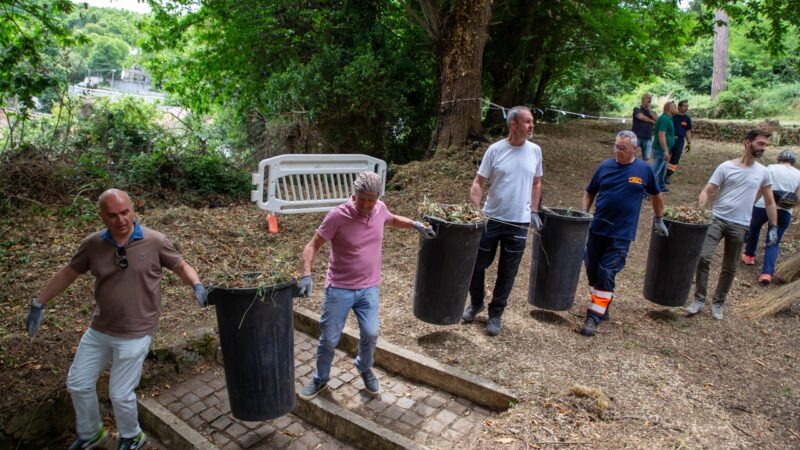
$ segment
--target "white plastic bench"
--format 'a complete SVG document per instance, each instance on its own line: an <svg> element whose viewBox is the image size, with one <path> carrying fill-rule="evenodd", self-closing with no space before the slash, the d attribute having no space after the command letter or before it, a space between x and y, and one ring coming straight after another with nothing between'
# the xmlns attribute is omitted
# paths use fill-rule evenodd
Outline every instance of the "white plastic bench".
<svg viewBox="0 0 800 450"><path fill-rule="evenodd" d="M378 173L382 178L381 194L385 192L386 164L383 160L369 156L358 154L286 154L263 160L259 163L258 172L252 174L252 182L257 188L251 192L251 200L260 208L275 214L292 214L329 211L338 205L347 201L352 194L352 185L358 173L368 171Z"/></svg>

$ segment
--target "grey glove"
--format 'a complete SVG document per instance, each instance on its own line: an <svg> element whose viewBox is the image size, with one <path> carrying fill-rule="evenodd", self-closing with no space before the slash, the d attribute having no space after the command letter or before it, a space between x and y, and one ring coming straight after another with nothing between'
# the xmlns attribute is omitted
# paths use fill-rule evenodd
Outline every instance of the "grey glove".
<svg viewBox="0 0 800 450"><path fill-rule="evenodd" d="M417 221L414 224L414 228L418 231L423 238L428 239L432 239L437 235L432 228L425 227L421 222Z"/></svg>
<svg viewBox="0 0 800 450"><path fill-rule="evenodd" d="M666 225L661 217L654 216L653 223L653 228L655 233L662 237L669 237L669 232Z"/></svg>
<svg viewBox="0 0 800 450"><path fill-rule="evenodd" d="M29 313L27 317L26 324L26 328L28 333L31 337L35 336L42 322L43 318L43 305L38 305L35 298L34 298L30 304Z"/></svg>
<svg viewBox="0 0 800 450"><path fill-rule="evenodd" d="M530 220L530 227L537 231L541 230L543 226L543 224L538 212L534 211L531 211Z"/></svg>
<svg viewBox="0 0 800 450"><path fill-rule="evenodd" d="M193 285L195 290L195 294L198 305L202 308L207 306L208 304L207 298L208 294L205 287L202 283L198 283Z"/></svg>
<svg viewBox="0 0 800 450"><path fill-rule="evenodd" d="M299 293L301 297L308 297L311 295L313 287L313 280L311 275L303 275L300 280L298 288Z"/></svg>
<svg viewBox="0 0 800 450"><path fill-rule="evenodd" d="M775 225L770 224L768 227L766 246L772 246L777 244L778 240L777 230L777 226Z"/></svg>

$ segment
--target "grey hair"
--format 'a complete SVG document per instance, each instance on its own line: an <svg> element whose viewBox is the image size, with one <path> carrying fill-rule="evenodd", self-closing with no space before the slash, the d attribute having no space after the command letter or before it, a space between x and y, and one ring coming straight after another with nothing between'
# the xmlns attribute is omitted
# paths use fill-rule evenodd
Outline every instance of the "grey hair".
<svg viewBox="0 0 800 450"><path fill-rule="evenodd" d="M515 106L510 109L507 114L507 124L510 128L512 122L514 122L517 120L517 116L523 111L531 112L529 108L525 106Z"/></svg>
<svg viewBox="0 0 800 450"><path fill-rule="evenodd" d="M789 162L793 165L797 162L797 154L793 151L789 149L783 149L777 157L777 162Z"/></svg>
<svg viewBox="0 0 800 450"><path fill-rule="evenodd" d="M635 133L629 130L625 130L619 132L616 137L618 138L629 139L631 143L634 147L638 146L638 141L637 137Z"/></svg>
<svg viewBox="0 0 800 450"><path fill-rule="evenodd" d="M382 188L382 181L380 175L374 172L365 171L358 174L353 184L353 190L357 193L365 193L369 192L374 193L381 194Z"/></svg>
<svg viewBox="0 0 800 450"><path fill-rule="evenodd" d="M131 200L129 196L125 191L118 189L114 188L110 188L102 193L99 197L97 206L99 211L103 211L103 206L108 198L120 196L127 200L128 203L132 206Z"/></svg>

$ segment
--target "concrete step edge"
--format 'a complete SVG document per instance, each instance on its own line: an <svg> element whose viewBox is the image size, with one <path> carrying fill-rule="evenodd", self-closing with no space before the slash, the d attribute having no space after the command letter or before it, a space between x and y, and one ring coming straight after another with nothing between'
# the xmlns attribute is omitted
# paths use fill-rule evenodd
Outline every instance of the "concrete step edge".
<svg viewBox="0 0 800 450"><path fill-rule="evenodd" d="M139 408L139 419L145 431L153 434L167 447L172 450L219 450L219 448L210 442L203 436L155 400L151 398L140 398L138 402Z"/></svg>

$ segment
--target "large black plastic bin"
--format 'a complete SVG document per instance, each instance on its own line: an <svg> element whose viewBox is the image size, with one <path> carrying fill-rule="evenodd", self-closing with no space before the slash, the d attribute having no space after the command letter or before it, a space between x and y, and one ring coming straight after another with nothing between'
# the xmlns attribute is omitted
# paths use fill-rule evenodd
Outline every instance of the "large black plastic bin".
<svg viewBox="0 0 800 450"><path fill-rule="evenodd" d="M241 420L254 421L273 419L289 413L295 406L293 299L298 294L295 282L287 282L260 289L251 288L237 289L214 288L209 291L209 304L216 305L216 310L228 393L233 416Z"/></svg>
<svg viewBox="0 0 800 450"><path fill-rule="evenodd" d="M482 232L485 227L485 223L467 224L457 224L430 217L426 218L436 233L435 239L426 240L420 237L420 247L418 252L413 303L414 316L427 323L438 325L452 325L460 322L463 313Z"/></svg>
<svg viewBox="0 0 800 450"><path fill-rule="evenodd" d="M681 306L686 304L706 234L710 224L692 224L665 219L664 221L669 231L669 237L662 237L651 231L643 292L645 298L659 305L674 307Z"/></svg>
<svg viewBox="0 0 800 450"><path fill-rule="evenodd" d="M590 214L564 209L552 209L542 213L544 226L542 230L531 239L531 262L528 297L528 303L537 307L549 310L561 311L570 309L573 304L581 269L587 239L592 218Z"/></svg>

